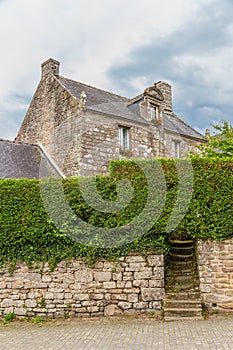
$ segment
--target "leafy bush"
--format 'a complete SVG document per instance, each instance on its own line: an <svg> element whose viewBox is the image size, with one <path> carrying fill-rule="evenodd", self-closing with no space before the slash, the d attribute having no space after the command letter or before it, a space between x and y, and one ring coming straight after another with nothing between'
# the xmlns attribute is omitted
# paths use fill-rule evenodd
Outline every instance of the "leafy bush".
<svg viewBox="0 0 233 350"><path fill-rule="evenodd" d="M23 261L29 263L33 261L43 262L48 261L53 268L59 261L78 257L85 258L87 262L92 263L96 258L114 259L131 251L145 254L149 251L157 252L161 251L166 252L169 248L169 238L171 234L181 235L186 234L193 238L213 239L223 239L231 236L233 224L232 207L233 179L233 162L229 160L209 160L203 158L192 160L193 174L193 188L192 197L187 210L183 214L183 218L173 232L167 232L167 226L179 194L179 178L177 168L177 163L170 159L137 161L129 160L113 161L110 166L111 174L107 176L99 176L90 178L46 179L42 181L23 179L16 180L8 179L0 179L0 263L12 263L16 261ZM79 229L79 225L74 225L78 218L93 227L89 230ZM108 233L102 235L98 233L100 228L109 229L119 228L110 237ZM93 200L93 205L88 204L81 191L81 187L86 189L85 193ZM67 203L59 202L59 193L61 185ZM188 177L182 176L182 188L190 186ZM49 198L49 216L45 210L43 197ZM121 179L131 181L125 184L123 193L118 185ZM182 210L182 202L186 200L180 196L180 201L177 207L177 216ZM54 214L58 220L60 230L56 227L51 218ZM157 194L150 197L151 206L143 213L151 193ZM106 206L105 210L97 210L101 199ZM184 167L187 161L181 159L178 163ZM115 239L120 244L116 246L109 244ZM93 180L95 180L97 190L93 192ZM67 204L71 208L69 214L66 209ZM154 181L149 182L152 176ZM72 219L68 216L72 213Z"/></svg>

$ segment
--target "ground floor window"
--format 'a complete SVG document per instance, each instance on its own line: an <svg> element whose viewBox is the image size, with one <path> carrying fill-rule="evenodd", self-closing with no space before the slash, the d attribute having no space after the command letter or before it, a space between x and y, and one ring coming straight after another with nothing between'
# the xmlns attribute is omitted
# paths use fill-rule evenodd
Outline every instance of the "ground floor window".
<svg viewBox="0 0 233 350"><path fill-rule="evenodd" d="M171 156L175 158L180 158L180 141L172 140L171 151Z"/></svg>
<svg viewBox="0 0 233 350"><path fill-rule="evenodd" d="M120 126L119 129L119 144L120 150L128 150L130 149L129 134L129 128L127 127Z"/></svg>

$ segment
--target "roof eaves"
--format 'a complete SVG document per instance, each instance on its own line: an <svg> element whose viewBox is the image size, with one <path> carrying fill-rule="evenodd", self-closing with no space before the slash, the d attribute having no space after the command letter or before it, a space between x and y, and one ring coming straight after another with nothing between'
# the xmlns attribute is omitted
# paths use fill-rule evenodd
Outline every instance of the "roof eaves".
<svg viewBox="0 0 233 350"><path fill-rule="evenodd" d="M180 135L182 137L183 137L199 141L202 140L200 141L206 142L205 137L200 134L202 136L198 137L195 137L197 136L191 135L186 133L186 134L179 131L177 131L167 128L169 127L164 127L165 130L173 134Z"/></svg>

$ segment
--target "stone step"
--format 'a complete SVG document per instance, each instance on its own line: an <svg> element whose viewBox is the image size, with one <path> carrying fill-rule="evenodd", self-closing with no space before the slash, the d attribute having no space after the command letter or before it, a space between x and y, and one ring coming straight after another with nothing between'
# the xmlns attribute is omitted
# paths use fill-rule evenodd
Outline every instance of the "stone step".
<svg viewBox="0 0 233 350"><path fill-rule="evenodd" d="M189 239L185 240L180 240L174 239L176 240L170 240L170 243L173 245L194 245L194 241L192 240L187 240Z"/></svg>
<svg viewBox="0 0 233 350"><path fill-rule="evenodd" d="M173 317L201 317L202 315L202 308L168 308L164 308L164 314L165 320L167 316Z"/></svg>
<svg viewBox="0 0 233 350"><path fill-rule="evenodd" d="M172 260L173 262L173 260L190 261L190 262L193 261L194 253L188 254L183 254L173 253L168 254L170 255L170 257Z"/></svg>
<svg viewBox="0 0 233 350"><path fill-rule="evenodd" d="M194 283L186 283L188 284L176 285L168 285L166 286L166 290L167 292L171 292L173 291L177 293L183 291L194 291L195 286Z"/></svg>
<svg viewBox="0 0 233 350"><path fill-rule="evenodd" d="M179 276L166 276L165 280L166 282L166 286L174 286L174 287L178 285L178 286L190 284L193 285L194 283L194 281L193 276L187 276L181 275Z"/></svg>
<svg viewBox="0 0 233 350"><path fill-rule="evenodd" d="M170 250L170 255L183 255L181 256L186 255L184 256L189 255L193 256L194 255L193 248L192 246L190 249L184 248L174 248Z"/></svg>
<svg viewBox="0 0 233 350"><path fill-rule="evenodd" d="M171 250L176 249L184 250L187 249L187 250L194 249L193 243L192 245L178 244L175 245L174 243L171 248Z"/></svg>
<svg viewBox="0 0 233 350"><path fill-rule="evenodd" d="M193 261L181 261L172 261L174 262L169 261L168 263L167 261L167 269L165 270L178 271L184 271L188 269L191 270L196 271L196 267Z"/></svg>
<svg viewBox="0 0 233 350"><path fill-rule="evenodd" d="M165 308L183 308L187 309L192 308L192 309L197 308L198 310L202 309L202 304L200 299L192 300L186 299L182 300L167 299L163 300L164 309Z"/></svg>
<svg viewBox="0 0 233 350"><path fill-rule="evenodd" d="M179 317L169 316L165 316L164 319L164 321L186 321L203 320L203 317L201 316L185 317Z"/></svg>
<svg viewBox="0 0 233 350"><path fill-rule="evenodd" d="M165 276L166 282L166 284L179 284L177 285L184 284L193 283L196 279L194 275L177 274L177 276L174 272L174 274L169 276L167 275Z"/></svg>
<svg viewBox="0 0 233 350"><path fill-rule="evenodd" d="M198 291L187 291L185 292L178 292L180 293L168 292L166 294L166 301L167 299L180 300L196 300L196 299L200 300L200 292Z"/></svg>
<svg viewBox="0 0 233 350"><path fill-rule="evenodd" d="M184 275L187 276L192 276L190 275L195 276L196 274L196 273L195 269L190 268L182 269L178 268L176 269L168 268L165 273L166 276L171 277L175 275L176 276Z"/></svg>

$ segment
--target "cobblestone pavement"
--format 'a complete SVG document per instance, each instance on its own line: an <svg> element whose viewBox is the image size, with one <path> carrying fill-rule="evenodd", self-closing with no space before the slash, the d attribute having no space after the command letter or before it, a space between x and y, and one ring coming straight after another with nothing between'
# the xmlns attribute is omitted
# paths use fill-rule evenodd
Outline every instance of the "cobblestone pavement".
<svg viewBox="0 0 233 350"><path fill-rule="evenodd" d="M42 325L34 324L27 322L11 324L0 326L0 349L9 350L60 350L94 350L98 349L105 350L117 350L121 349L128 350L156 349L161 350L180 350L209 349L213 350L228 349L233 349L233 316L223 316L203 321L190 321L168 322L164 323L160 321L151 319L126 319L74 320L47 322Z"/></svg>

